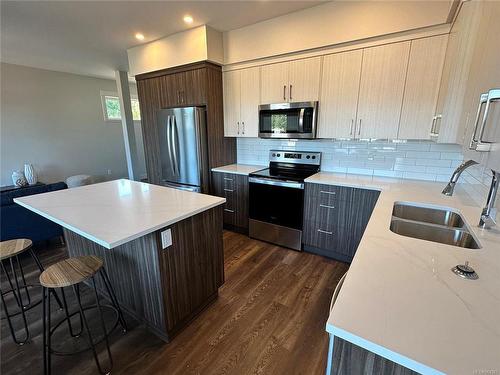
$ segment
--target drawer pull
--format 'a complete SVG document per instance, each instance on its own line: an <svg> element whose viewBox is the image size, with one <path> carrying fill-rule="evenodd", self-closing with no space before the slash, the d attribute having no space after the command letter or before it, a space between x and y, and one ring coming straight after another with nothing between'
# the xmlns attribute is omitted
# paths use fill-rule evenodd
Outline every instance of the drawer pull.
<svg viewBox="0 0 500 375"><path fill-rule="evenodd" d="M234 210L229 209L225 208L224 207L224 211L232 213L234 213Z"/></svg>
<svg viewBox="0 0 500 375"><path fill-rule="evenodd" d="M321 204L319 206L324 208L333 209L336 207L334 206L332 206Z"/></svg>
<svg viewBox="0 0 500 375"><path fill-rule="evenodd" d="M324 234L331 235L334 233L330 231L325 231L321 229L317 229L317 231Z"/></svg>
<svg viewBox="0 0 500 375"><path fill-rule="evenodd" d="M228 192L232 192L235 190L229 189L224 189L224 191Z"/></svg>
<svg viewBox="0 0 500 375"><path fill-rule="evenodd" d="M233 179L231 178L224 177L224 180L231 181L233 181Z"/></svg>
<svg viewBox="0 0 500 375"><path fill-rule="evenodd" d="M320 193L328 194L332 195L336 195L336 192L324 191L320 191Z"/></svg>

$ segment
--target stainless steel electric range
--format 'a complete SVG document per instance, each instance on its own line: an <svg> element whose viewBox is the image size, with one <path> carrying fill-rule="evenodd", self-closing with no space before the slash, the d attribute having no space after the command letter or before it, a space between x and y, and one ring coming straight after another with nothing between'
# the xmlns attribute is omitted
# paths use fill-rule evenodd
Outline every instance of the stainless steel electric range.
<svg viewBox="0 0 500 375"><path fill-rule="evenodd" d="M282 150L271 150L269 157L270 161L269 168L249 174L249 233L250 237L298 250L302 250L302 237L304 194L304 179L320 171L321 152L286 151Z"/></svg>

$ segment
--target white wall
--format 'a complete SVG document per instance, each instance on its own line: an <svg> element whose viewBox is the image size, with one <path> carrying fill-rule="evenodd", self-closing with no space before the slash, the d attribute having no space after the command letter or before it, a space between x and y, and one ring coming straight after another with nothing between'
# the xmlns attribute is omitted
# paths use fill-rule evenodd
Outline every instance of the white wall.
<svg viewBox="0 0 500 375"><path fill-rule="evenodd" d="M131 48L127 50L129 63L129 74L133 76L140 74L192 63L207 60L217 63L222 64L223 60L223 55L222 34L219 32L205 25L171 35L152 42L147 43Z"/></svg>
<svg viewBox="0 0 500 375"><path fill-rule="evenodd" d="M438 25L446 23L449 14L452 1L335 1L278 17L224 33L224 64L230 64L305 50L361 40L395 33Z"/></svg>
<svg viewBox="0 0 500 375"><path fill-rule="evenodd" d="M22 169L24 162L31 162L39 173L41 182L51 182L60 181L71 175L86 174L112 178L127 177L127 172L124 145L120 122L106 123L103 118L100 95L100 90L111 91L117 90L115 81L93 78L2 63L0 67L1 82L0 151L0 185L12 185L11 176L13 170ZM136 133L140 159L144 160L140 124L138 124ZM109 169L112 175L106 175Z"/></svg>

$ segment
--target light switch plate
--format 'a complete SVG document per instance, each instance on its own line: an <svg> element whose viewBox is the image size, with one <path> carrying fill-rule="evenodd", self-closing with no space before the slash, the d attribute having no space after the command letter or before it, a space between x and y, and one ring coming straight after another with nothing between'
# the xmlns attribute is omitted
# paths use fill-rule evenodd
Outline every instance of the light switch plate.
<svg viewBox="0 0 500 375"><path fill-rule="evenodd" d="M166 249L168 247L172 245L172 240L171 229L168 229L162 232L161 233L162 249Z"/></svg>

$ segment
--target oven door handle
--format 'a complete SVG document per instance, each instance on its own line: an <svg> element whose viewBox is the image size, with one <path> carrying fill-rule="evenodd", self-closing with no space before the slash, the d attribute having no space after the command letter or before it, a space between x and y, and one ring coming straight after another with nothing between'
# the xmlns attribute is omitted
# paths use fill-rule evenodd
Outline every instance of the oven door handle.
<svg viewBox="0 0 500 375"><path fill-rule="evenodd" d="M304 183L288 181L284 181L272 179L264 178L249 177L249 183L265 184L268 185L284 187L291 188L300 189L304 189Z"/></svg>

